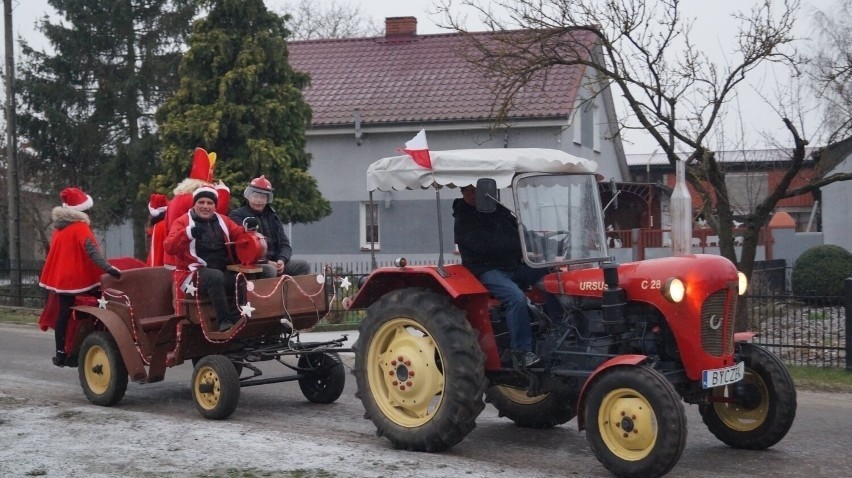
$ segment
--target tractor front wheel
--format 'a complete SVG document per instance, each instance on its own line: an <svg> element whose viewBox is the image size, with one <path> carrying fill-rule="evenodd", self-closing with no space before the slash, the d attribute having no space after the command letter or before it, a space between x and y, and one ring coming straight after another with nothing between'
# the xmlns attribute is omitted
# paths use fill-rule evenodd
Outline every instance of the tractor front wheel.
<svg viewBox="0 0 852 478"><path fill-rule="evenodd" d="M740 354L745 362L745 373L743 379L733 384L711 389L709 404L700 405L699 410L704 422L713 435L726 444L735 448L759 450L768 448L780 441L787 433L793 424L797 407L796 389L787 369L775 355L760 347L752 344L743 343L738 345Z"/></svg>
<svg viewBox="0 0 852 478"><path fill-rule="evenodd" d="M668 473L679 460L685 446L687 433L685 413L678 394L662 374L645 366L620 366L605 371L589 386L585 409L585 417L588 443L599 461L616 476L634 478L657 477Z"/></svg>

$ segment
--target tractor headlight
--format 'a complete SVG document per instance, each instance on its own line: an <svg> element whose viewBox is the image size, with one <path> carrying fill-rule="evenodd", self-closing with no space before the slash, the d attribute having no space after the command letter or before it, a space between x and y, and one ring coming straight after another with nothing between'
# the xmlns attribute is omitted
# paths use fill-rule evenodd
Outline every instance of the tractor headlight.
<svg viewBox="0 0 852 478"><path fill-rule="evenodd" d="M673 277L668 279L662 289L662 292L665 298L670 301L676 303L680 303L683 299L685 295L685 285L678 277Z"/></svg>
<svg viewBox="0 0 852 478"><path fill-rule="evenodd" d="M748 285L748 280L746 276L743 272L738 272L738 294L743 295L746 293Z"/></svg>

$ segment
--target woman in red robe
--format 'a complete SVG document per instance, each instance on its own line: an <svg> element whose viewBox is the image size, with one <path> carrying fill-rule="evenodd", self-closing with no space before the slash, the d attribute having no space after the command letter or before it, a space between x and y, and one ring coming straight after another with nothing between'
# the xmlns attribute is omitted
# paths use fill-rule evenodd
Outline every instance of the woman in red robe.
<svg viewBox="0 0 852 478"><path fill-rule="evenodd" d="M106 261L89 226L90 222L88 215L83 212L92 207L93 199L79 188L65 188L60 194L63 204L53 209L51 214L54 226L50 247L40 279L39 285L57 294L59 301L59 309L55 324L56 355L52 359L55 366L65 366L68 359L65 346L65 336L72 307L78 294L97 294L101 275L105 272L117 278L121 277L121 272Z"/></svg>

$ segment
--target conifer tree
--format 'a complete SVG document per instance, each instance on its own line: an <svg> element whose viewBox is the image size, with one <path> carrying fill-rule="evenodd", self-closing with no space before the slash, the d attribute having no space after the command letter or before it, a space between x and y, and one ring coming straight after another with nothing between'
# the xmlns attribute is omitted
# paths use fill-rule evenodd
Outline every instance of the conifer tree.
<svg viewBox="0 0 852 478"><path fill-rule="evenodd" d="M197 9L197 0L48 0L49 5L57 12L58 17L45 17L36 24L51 46L38 52L21 39L22 58L17 86L22 108L18 121L21 144L34 154L37 161L26 162L21 179L53 195L66 186L81 186L94 197L93 220L100 225L120 223L133 217L136 255L144 258L144 222L147 215L147 184L156 170L159 147L153 115L156 108L177 86L177 70L186 36Z"/></svg>

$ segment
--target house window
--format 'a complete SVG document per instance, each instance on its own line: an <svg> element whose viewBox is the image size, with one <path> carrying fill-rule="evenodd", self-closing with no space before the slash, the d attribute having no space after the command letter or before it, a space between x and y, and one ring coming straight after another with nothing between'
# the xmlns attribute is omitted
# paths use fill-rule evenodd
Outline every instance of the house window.
<svg viewBox="0 0 852 478"><path fill-rule="evenodd" d="M371 249L371 241L375 249L380 249L379 232L379 209L377 203L372 203L366 202L361 204L360 211L360 237L361 247L365 249Z"/></svg>
<svg viewBox="0 0 852 478"><path fill-rule="evenodd" d="M599 126L597 120L597 107L593 101L589 101L582 106L580 126L581 144L587 147L592 148L596 151L598 151L600 147L599 132Z"/></svg>
<svg viewBox="0 0 852 478"><path fill-rule="evenodd" d="M592 149L596 152L600 152L601 144L600 123L601 125L600 116L600 107L599 109L596 104L593 107L592 115L593 119L593 128Z"/></svg>
<svg viewBox="0 0 852 478"><path fill-rule="evenodd" d="M582 118L581 110L582 106L579 108L575 108L574 114L573 127L573 143L580 145L582 140L581 133L583 123Z"/></svg>

